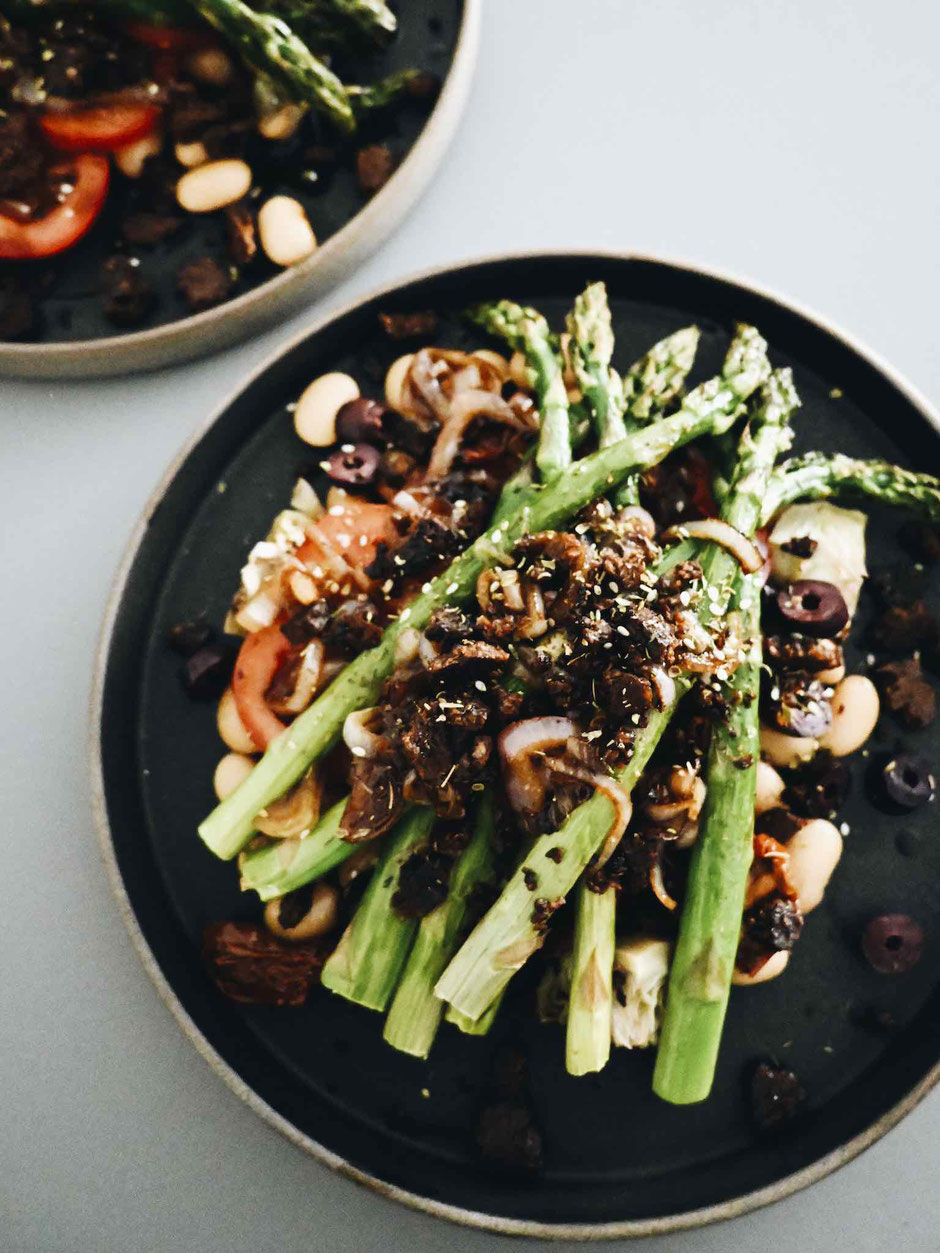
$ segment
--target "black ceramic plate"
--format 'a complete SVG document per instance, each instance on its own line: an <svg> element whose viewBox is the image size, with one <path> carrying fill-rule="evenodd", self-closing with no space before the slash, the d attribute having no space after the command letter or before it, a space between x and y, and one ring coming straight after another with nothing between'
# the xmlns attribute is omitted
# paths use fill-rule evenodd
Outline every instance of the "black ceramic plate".
<svg viewBox="0 0 940 1253"><path fill-rule="evenodd" d="M355 145L386 142L401 163L387 184L367 202L355 179L352 152L343 152L335 173L312 186L300 177L304 145L337 142L315 116L308 117L294 138L276 146L259 140L247 157L265 194L284 193L303 201L320 244L311 258L284 271L261 256L239 276L227 301L202 313L191 315L176 288L176 276L183 263L208 253L228 267L225 222L221 215L188 216L181 232L155 247L131 249L121 241L120 224L129 211L141 209L136 183L114 178L105 209L88 236L65 253L44 262L29 263L22 275L36 296L37 324L28 341L0 342L0 373L51 377L116 373L122 370L152 368L218 348L256 332L346 276L395 229L430 180L454 132L468 92L477 50L480 0L411 0L402 8L398 36L386 51L351 59L344 72L349 80L369 81L410 65L433 73L443 85L435 105L407 103L362 128ZM122 332L105 318L100 291L101 263L115 252L133 254L158 297L154 311L141 327Z"/></svg>
<svg viewBox="0 0 940 1253"><path fill-rule="evenodd" d="M191 704L163 638L172 622L201 615L220 622L245 553L289 495L300 453L285 407L311 377L326 369L350 370L375 395L394 351L376 327L378 310L434 307L445 315L437 343L480 346L456 315L472 299L507 295L537 303L557 326L573 296L589 278L607 281L616 323L618 360L627 362L668 331L694 319L704 329L699 371L712 372L736 318L757 323L769 338L775 363L792 365L803 401L798 444L937 468L937 419L909 388L837 333L769 295L712 275L652 260L604 256L542 256L483 262L426 276L379 294L296 341L243 388L185 454L148 508L119 581L106 626L96 699L94 761L103 847L134 940L171 1009L214 1069L260 1113L313 1155L400 1200L461 1221L507 1231L557 1235L638 1234L730 1216L804 1186L856 1154L896 1122L940 1076L940 989L937 981L940 851L929 806L902 820L883 817L864 798L862 761L854 762L855 789L843 815L850 828L844 856L822 906L812 916L784 979L733 995L714 1092L708 1102L684 1110L659 1103L650 1092L652 1054L618 1050L600 1077L576 1079L565 1074L562 1033L535 1023L524 978L509 997L490 1036L474 1040L445 1027L426 1065L396 1054L381 1041L381 1018L317 989L303 1010L246 1009L225 1001L203 973L197 952L201 929L211 919L256 917L256 905L238 892L235 868L214 860L196 837L196 823L213 804L211 777L220 752L212 708ZM520 1181L483 1171L473 1151L473 1127L494 1049L509 1038L525 1050L547 1158L544 1175ZM759 1140L750 1125L740 1077L750 1059L770 1053L797 1069L809 1094L807 1114L788 1135ZM866 919L885 910L912 913L928 931L928 950L916 970L898 979L877 975L860 959L857 936ZM869 531L871 568L899 559L896 517L876 510ZM932 762L940 761L940 730L908 737ZM897 728L883 724L876 734L889 746L897 740ZM890 1030L872 1029L876 1014L890 1015Z"/></svg>

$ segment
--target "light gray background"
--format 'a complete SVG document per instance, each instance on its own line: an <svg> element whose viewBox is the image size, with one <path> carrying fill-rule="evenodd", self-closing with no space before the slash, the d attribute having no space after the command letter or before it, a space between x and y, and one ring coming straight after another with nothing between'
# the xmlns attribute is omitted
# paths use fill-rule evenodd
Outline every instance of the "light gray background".
<svg viewBox="0 0 940 1253"><path fill-rule="evenodd" d="M0 788L4 797L0 978L0 1249L18 1253L193 1250L202 1253L494 1249L507 1241L453 1228L391 1205L316 1166L252 1115L207 1069L159 1001L128 942L108 890L92 831L86 774L86 704L97 629L112 573L141 504L176 450L249 370L314 313L256 342L187 368L126 380L55 385L0 382L0 532L4 690ZM318 312L414 269L472 254L527 247L602 246L686 257L753 277L815 307L877 349L938 403L940 376L937 336L940 93L936 61L940 22L931 0L683 0L489 0L479 72L465 122L437 184L397 237ZM778 1240L806 1250L936 1251L940 1218L940 1097L938 1092L872 1151L808 1192L728 1225L641 1243L659 1253L762 1250Z"/></svg>

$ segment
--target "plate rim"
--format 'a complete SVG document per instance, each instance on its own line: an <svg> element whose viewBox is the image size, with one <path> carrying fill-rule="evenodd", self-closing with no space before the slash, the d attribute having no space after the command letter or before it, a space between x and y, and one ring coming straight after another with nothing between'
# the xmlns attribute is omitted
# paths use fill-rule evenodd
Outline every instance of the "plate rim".
<svg viewBox="0 0 940 1253"><path fill-rule="evenodd" d="M499 1216L438 1201L388 1182L356 1166L299 1129L256 1093L215 1049L184 1008L144 937L121 875L107 812L101 744L104 687L114 627L131 568L152 516L193 449L245 390L302 342L371 301L386 298L417 283L476 266L502 262L543 262L562 259L652 263L738 287L772 302L833 337L884 376L940 435L940 412L924 394L879 353L813 309L771 287L728 270L669 255L629 250L581 248L522 250L471 256L429 267L373 287L300 329L245 375L179 449L150 494L130 534L110 588L95 651L89 706L88 758L93 816L98 846L121 917L143 967L181 1030L212 1070L254 1113L310 1156L346 1178L404 1206L460 1225L497 1234L559 1240L606 1240L643 1237L690 1229L740 1216L797 1193L847 1164L890 1131L940 1082L940 1060L891 1108L851 1139L809 1165L769 1185L722 1202L673 1215L595 1223L551 1223Z"/></svg>
<svg viewBox="0 0 940 1253"><path fill-rule="evenodd" d="M154 370L213 354L261 333L296 313L306 304L322 299L335 285L355 273L367 257L391 237L426 190L452 142L469 97L479 52L483 0L461 0L462 10L451 59L437 99L421 131L388 182L307 260L284 270L247 291L208 310L183 316L161 326L91 339L45 343L0 342L0 377L35 379L101 378Z"/></svg>

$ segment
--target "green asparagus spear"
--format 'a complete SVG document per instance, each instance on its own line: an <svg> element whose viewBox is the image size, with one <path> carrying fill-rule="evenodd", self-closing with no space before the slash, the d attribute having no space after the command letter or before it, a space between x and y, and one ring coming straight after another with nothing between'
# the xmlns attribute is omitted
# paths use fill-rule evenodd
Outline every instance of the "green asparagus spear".
<svg viewBox="0 0 940 1253"><path fill-rule="evenodd" d="M241 0L190 0L192 7L236 47L244 61L260 74L269 78L299 103L310 105L331 119L342 132L351 133L356 130L356 121L347 91L338 76L316 57L286 22L273 14L258 13Z"/></svg>
<svg viewBox="0 0 940 1253"><path fill-rule="evenodd" d="M727 712L713 730L706 766L708 788L697 839L693 850L678 939L669 978L664 1018L653 1081L654 1091L663 1099L679 1105L704 1100L711 1088L739 938L748 872L752 859L756 765L760 755L758 708L761 660L759 587L753 576L740 578L736 609L746 646L744 659L722 689Z"/></svg>
<svg viewBox="0 0 940 1253"><path fill-rule="evenodd" d="M429 835L435 816L431 809L416 808L403 818L385 843L369 884L354 916L322 970L321 981L328 989L349 1000L375 1010L384 1010L394 991L417 929L417 920L399 917L390 906L397 888L400 869L409 856Z"/></svg>
<svg viewBox="0 0 940 1253"><path fill-rule="evenodd" d="M446 1006L444 1013L445 1021L457 1027L462 1033L477 1036L481 1036L487 1034L495 1021L502 998L501 994L478 1019L472 1019L460 1013L451 1006Z"/></svg>
<svg viewBox="0 0 940 1253"><path fill-rule="evenodd" d="M362 33L376 41L383 42L397 32L397 20L395 14L383 0L319 0L320 7L334 12L357 26Z"/></svg>
<svg viewBox="0 0 940 1253"><path fill-rule="evenodd" d="M634 431L662 411L680 393L694 362L700 335L699 329L693 325L681 329L655 344L651 350L633 364L622 380L619 407L625 415L624 424L628 432ZM634 475L625 480L614 495L615 504L620 507L639 503L639 476Z"/></svg>
<svg viewBox="0 0 940 1253"><path fill-rule="evenodd" d="M616 891L611 886L599 894L582 885L578 895L573 960L573 967L566 1035L566 1069L575 1076L602 1070L609 1058L611 1043L611 1020L613 1001L612 977L616 936Z"/></svg>
<svg viewBox="0 0 940 1253"><path fill-rule="evenodd" d="M762 520L767 523L782 509L798 500L828 498L833 496L850 498L869 497L886 504L903 507L932 522L940 522L940 479L928 474L909 471L879 460L860 460L840 454L827 455L813 452L783 462L772 477L765 503Z"/></svg>
<svg viewBox="0 0 940 1253"><path fill-rule="evenodd" d="M494 863L493 846L494 814L492 798L484 793L477 806L472 839L453 869L447 899L421 921L405 970L386 1019L384 1038L394 1048L418 1057L427 1057L434 1040L445 1006L434 994L434 985L458 946L471 894L491 874Z"/></svg>
<svg viewBox="0 0 940 1253"><path fill-rule="evenodd" d="M604 447L616 442L627 434L619 401L622 393L618 380L613 381L611 365L614 343L611 315L605 285L599 281L590 285L577 298L566 323L569 334L569 357L596 430L599 446Z"/></svg>
<svg viewBox="0 0 940 1253"><path fill-rule="evenodd" d="M347 91L353 108L357 116L387 108L405 97L423 95L423 84L433 82L425 72L415 69L404 69L390 74L374 82L363 85L348 85Z"/></svg>
<svg viewBox="0 0 940 1253"><path fill-rule="evenodd" d="M536 904L521 869L512 875L499 898L462 947L437 985L437 994L471 1018L479 1016L542 942L544 917L561 904L603 842L615 815L612 802L599 792L571 813L559 832L539 837L526 858L526 866L538 883ZM723 510L723 518L742 533L752 533L759 519L764 492L777 454L790 436L786 421L797 401L789 371L776 371L763 390L760 405L741 440L739 465ZM702 560L704 593L696 609L705 626L725 612L738 566L733 555L708 543ZM676 683L676 696L664 710L651 713L647 725L637 736L630 762L615 776L625 792L631 792L678 704L694 680L681 676ZM554 860L558 846L565 850L561 863ZM666 425L670 418L645 431Z"/></svg>
<svg viewBox="0 0 940 1253"><path fill-rule="evenodd" d="M562 366L553 346L548 324L538 311L505 300L490 304L481 304L467 311L467 317L491 333L502 337L516 349L524 353L529 367L534 374L538 406L542 416L536 459L542 482L548 486L567 470L571 463L571 448L569 432L568 398L562 375Z"/></svg>
<svg viewBox="0 0 940 1253"><path fill-rule="evenodd" d="M742 578L738 609L751 647L746 659L726 684L723 703L728 712L713 731L707 766L708 790L691 863L678 940L669 979L664 1020L654 1076L654 1090L665 1100L681 1105L704 1100L711 1089L731 983L752 849L756 763L759 757L758 695L761 658L759 590L753 578ZM804 497L819 498L834 494L867 495L885 503L907 508L935 522L940 520L940 480L879 462L812 453L783 463L773 476L763 506L763 519L768 520L787 504Z"/></svg>
<svg viewBox="0 0 940 1253"><path fill-rule="evenodd" d="M405 628L424 629L434 612L445 605L465 603L474 594L477 577L525 534L556 528L637 469L658 463L674 448L700 436L727 429L736 420L747 397L763 382L767 371L766 343L753 327L740 328L730 348L723 375L694 389L678 412L578 461L549 487L534 490L517 513L487 530L416 598L385 631L378 646L358 656L290 727L273 741L248 778L203 821L198 831L208 847L223 859L235 856L253 836L255 814L285 793L311 764L336 743L347 714L374 704L382 684L393 669L396 640Z"/></svg>
<svg viewBox="0 0 940 1253"><path fill-rule="evenodd" d="M698 326L690 325L675 332L658 343L632 366L623 378L623 407L634 423L645 423L660 412L679 395L694 362L700 336Z"/></svg>

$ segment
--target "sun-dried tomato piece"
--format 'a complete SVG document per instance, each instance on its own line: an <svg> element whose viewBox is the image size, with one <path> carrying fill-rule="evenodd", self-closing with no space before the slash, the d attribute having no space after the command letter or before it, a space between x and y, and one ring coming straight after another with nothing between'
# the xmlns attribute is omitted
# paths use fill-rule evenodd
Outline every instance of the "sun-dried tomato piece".
<svg viewBox="0 0 940 1253"><path fill-rule="evenodd" d="M259 925L239 922L223 922L208 925L203 932L202 955L212 978L223 993L238 1003L296 1007L303 1004L311 987L319 980L319 973L325 959L325 951L316 944L284 944Z"/></svg>

